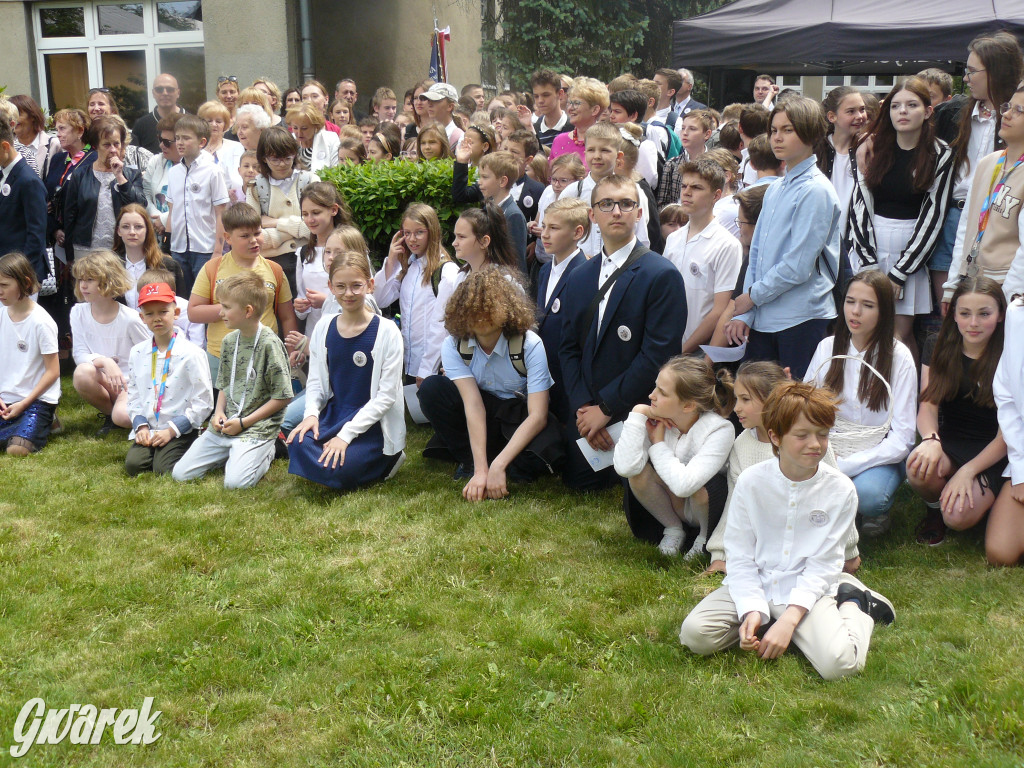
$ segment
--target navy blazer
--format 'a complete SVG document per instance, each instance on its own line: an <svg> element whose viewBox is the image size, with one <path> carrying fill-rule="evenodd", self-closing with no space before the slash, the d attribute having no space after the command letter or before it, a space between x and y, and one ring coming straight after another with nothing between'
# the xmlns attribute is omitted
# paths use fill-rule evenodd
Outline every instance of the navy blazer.
<svg viewBox="0 0 1024 768"><path fill-rule="evenodd" d="M678 269L664 257L654 252L646 252L621 275L609 292L603 320L598 328L599 311L595 311L589 328L581 330L579 325L599 287L603 256L592 258L574 270L562 292L562 336L559 354L562 373L571 413L588 404L605 404L615 421L624 419L635 405L647 402L660 368L672 357L679 354L687 317L687 305L683 279ZM647 248L637 241L633 252Z"/></svg>
<svg viewBox="0 0 1024 768"><path fill-rule="evenodd" d="M476 181L469 185L469 168L468 164L457 162L453 164L452 200L457 205L462 205L483 202L483 196ZM545 186L525 175L515 182L523 184L518 204L528 224L536 219L538 205L540 197L544 193Z"/></svg>
<svg viewBox="0 0 1024 768"><path fill-rule="evenodd" d="M16 251L24 254L34 268L39 279L44 279L49 273L45 250L47 226L46 191L44 184L24 159L19 157L6 179L4 189L0 190L0 256Z"/></svg>
<svg viewBox="0 0 1024 768"><path fill-rule="evenodd" d="M563 423L571 415L562 378L559 356L564 316L563 309L563 298L570 275L587 261L585 254L579 250L568 264L549 301L544 302L553 265L549 262L544 264L539 272L536 302L538 310L538 324L537 331L544 344L550 373L554 380L554 384L551 390L551 409Z"/></svg>

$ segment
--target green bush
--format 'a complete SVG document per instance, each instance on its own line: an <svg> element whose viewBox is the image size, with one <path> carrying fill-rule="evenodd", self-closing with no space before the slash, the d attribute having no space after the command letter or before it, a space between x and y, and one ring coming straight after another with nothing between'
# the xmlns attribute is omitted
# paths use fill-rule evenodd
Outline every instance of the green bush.
<svg viewBox="0 0 1024 768"><path fill-rule="evenodd" d="M351 209L355 222L366 238L372 254L380 261L387 253L392 235L401 228L401 214L409 203L420 202L432 206L438 213L446 246L448 250L455 221L465 206L457 206L453 203L451 193L453 161L449 159L415 162L397 161L351 165L340 165L318 172L322 179L335 184ZM471 169L470 180L475 179L475 169Z"/></svg>

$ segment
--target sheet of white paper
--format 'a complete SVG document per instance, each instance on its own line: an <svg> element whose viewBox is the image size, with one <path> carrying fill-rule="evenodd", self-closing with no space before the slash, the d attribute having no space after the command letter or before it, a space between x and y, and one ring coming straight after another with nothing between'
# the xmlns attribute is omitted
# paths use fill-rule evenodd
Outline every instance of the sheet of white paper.
<svg viewBox="0 0 1024 768"><path fill-rule="evenodd" d="M418 424L428 424L429 422L422 412L418 399L418 389L415 383L411 383L404 387L404 395L407 409L414 422Z"/></svg>
<svg viewBox="0 0 1024 768"><path fill-rule="evenodd" d="M744 342L743 344L735 347L721 347L706 345L700 345L700 349L709 357L712 363L717 363L736 362L742 360L745 354L747 344Z"/></svg>
<svg viewBox="0 0 1024 768"><path fill-rule="evenodd" d="M600 451L593 449L584 437L577 440L578 446L595 473L613 465L613 460L614 450ZM613 441L617 443L622 431L623 426L623 422L617 422L610 425L606 428Z"/></svg>

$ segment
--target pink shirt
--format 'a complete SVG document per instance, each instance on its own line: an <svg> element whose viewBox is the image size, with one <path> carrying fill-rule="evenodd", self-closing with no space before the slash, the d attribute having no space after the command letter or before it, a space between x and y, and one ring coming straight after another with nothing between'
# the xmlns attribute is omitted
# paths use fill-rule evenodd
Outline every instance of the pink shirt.
<svg viewBox="0 0 1024 768"><path fill-rule="evenodd" d="M587 168L587 164L585 158L585 143L582 138L575 140L576 130L560 134L553 141L549 157L549 161L553 160L560 155L575 152L579 157L585 168Z"/></svg>

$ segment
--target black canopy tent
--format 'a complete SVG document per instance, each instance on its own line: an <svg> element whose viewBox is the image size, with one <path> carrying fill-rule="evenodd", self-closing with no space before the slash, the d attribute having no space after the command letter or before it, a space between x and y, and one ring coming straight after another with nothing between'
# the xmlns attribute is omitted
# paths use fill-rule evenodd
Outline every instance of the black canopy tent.
<svg viewBox="0 0 1024 768"><path fill-rule="evenodd" d="M717 10L673 23L673 66L707 71L713 94L720 90L727 70L747 70L746 78L752 81L755 71L799 75L912 73L933 65L951 71L966 60L966 45L978 34L1004 29L1024 37L1024 0L737 0Z"/></svg>

